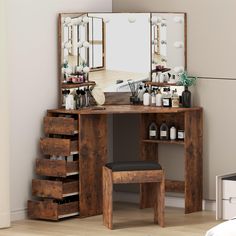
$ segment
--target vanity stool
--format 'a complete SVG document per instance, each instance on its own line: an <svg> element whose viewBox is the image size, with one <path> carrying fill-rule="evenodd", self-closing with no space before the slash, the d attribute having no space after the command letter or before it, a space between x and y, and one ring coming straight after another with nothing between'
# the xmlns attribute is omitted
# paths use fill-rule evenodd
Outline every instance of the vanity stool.
<svg viewBox="0 0 236 236"><path fill-rule="evenodd" d="M164 218L165 196L165 176L164 172L161 167L157 162L151 161L137 161L133 162L118 162L110 163L106 164L103 168L103 224L110 229L112 229L113 225L112 221L113 217L113 199L112 195L113 191L113 184L141 183L156 183L156 195L154 203L154 223L158 224L162 227L164 227Z"/></svg>

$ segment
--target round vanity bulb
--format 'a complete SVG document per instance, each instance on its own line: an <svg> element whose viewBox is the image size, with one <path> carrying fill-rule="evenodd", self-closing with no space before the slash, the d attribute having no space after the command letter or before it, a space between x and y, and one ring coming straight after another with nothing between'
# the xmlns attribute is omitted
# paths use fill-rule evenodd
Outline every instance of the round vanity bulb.
<svg viewBox="0 0 236 236"><path fill-rule="evenodd" d="M89 48L90 45L88 41L84 41L83 44L84 49L85 48Z"/></svg>
<svg viewBox="0 0 236 236"><path fill-rule="evenodd" d="M183 48L184 45L183 42L179 41L175 41L177 42L174 42L174 47L177 48Z"/></svg>
<svg viewBox="0 0 236 236"><path fill-rule="evenodd" d="M103 20L104 23L109 23L110 22L110 18L108 17L104 17Z"/></svg>
<svg viewBox="0 0 236 236"><path fill-rule="evenodd" d="M80 25L82 21L82 19L83 18L80 17L72 19L72 24L75 25Z"/></svg>
<svg viewBox="0 0 236 236"><path fill-rule="evenodd" d="M183 72L184 71L184 67L180 66L178 66L174 68L174 71L178 74Z"/></svg>
<svg viewBox="0 0 236 236"><path fill-rule="evenodd" d="M69 75L72 73L72 69L69 67L67 68L65 68L65 73Z"/></svg>
<svg viewBox="0 0 236 236"><path fill-rule="evenodd" d="M128 21L131 23L135 23L136 19L135 15L134 14L130 14L128 17Z"/></svg>
<svg viewBox="0 0 236 236"><path fill-rule="evenodd" d="M76 67L76 72L82 72L83 70L83 66L81 65Z"/></svg>
<svg viewBox="0 0 236 236"><path fill-rule="evenodd" d="M182 23L183 21L182 17L177 16L175 17L174 18L174 22L177 23Z"/></svg>
<svg viewBox="0 0 236 236"><path fill-rule="evenodd" d="M90 68L86 66L86 67L83 68L83 72L85 73L89 73L90 69Z"/></svg>
<svg viewBox="0 0 236 236"><path fill-rule="evenodd" d="M69 25L72 21L71 17L67 17L64 19L64 23L67 25Z"/></svg>
<svg viewBox="0 0 236 236"><path fill-rule="evenodd" d="M158 16L152 16L151 21L152 24L155 25L156 25L162 21L162 18Z"/></svg>
<svg viewBox="0 0 236 236"><path fill-rule="evenodd" d="M152 41L153 46L154 45L157 45L158 43L158 41L156 39Z"/></svg>
<svg viewBox="0 0 236 236"><path fill-rule="evenodd" d="M85 16L86 17L83 17L82 21L84 21L82 22L86 24L89 23L89 17Z"/></svg>
<svg viewBox="0 0 236 236"><path fill-rule="evenodd" d="M64 48L66 49L70 49L72 46L71 42L69 41L68 41L64 43Z"/></svg>
<svg viewBox="0 0 236 236"><path fill-rule="evenodd" d="M81 41L80 40L77 44L77 47L80 48L83 46L83 42Z"/></svg>

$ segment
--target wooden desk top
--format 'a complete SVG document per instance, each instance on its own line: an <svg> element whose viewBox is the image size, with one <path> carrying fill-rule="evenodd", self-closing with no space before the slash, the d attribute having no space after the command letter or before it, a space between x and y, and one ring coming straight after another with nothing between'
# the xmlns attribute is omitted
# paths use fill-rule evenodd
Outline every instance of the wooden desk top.
<svg viewBox="0 0 236 236"><path fill-rule="evenodd" d="M98 114L131 114L152 113L177 113L182 112L193 111L202 110L202 108L201 107L183 108L172 108L154 107L139 105L103 105L105 106L98 107L94 107L84 108L77 110L54 109L47 110L49 111L47 112L52 112L68 114L79 114L83 115Z"/></svg>

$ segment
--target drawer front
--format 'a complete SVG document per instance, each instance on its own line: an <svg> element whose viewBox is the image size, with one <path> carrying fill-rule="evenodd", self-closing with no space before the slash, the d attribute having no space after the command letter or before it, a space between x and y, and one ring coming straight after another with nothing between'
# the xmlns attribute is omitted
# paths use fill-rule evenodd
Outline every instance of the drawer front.
<svg viewBox="0 0 236 236"><path fill-rule="evenodd" d="M223 200L222 203L222 216L224 220L228 220L234 218L232 217L236 217L236 198L228 200Z"/></svg>
<svg viewBox="0 0 236 236"><path fill-rule="evenodd" d="M78 181L73 180L57 181L42 180L38 179L33 179L32 182L32 193L34 196L41 197L53 198L58 199L62 199L65 197L76 195L78 195L78 190L79 188L78 183L79 185Z"/></svg>
<svg viewBox="0 0 236 236"><path fill-rule="evenodd" d="M223 199L228 199L232 197L236 197L236 181L228 180L223 180L222 183L222 195Z"/></svg>
<svg viewBox="0 0 236 236"><path fill-rule="evenodd" d="M28 214L29 218L34 219L56 220L58 220L66 217L78 215L79 213L79 203L78 201L62 204L55 203L51 201L28 201Z"/></svg>
<svg viewBox="0 0 236 236"><path fill-rule="evenodd" d="M50 138L42 138L40 141L40 146L41 150L44 155L48 155L65 156L69 156L73 154L77 154L78 152L78 141L72 141L69 139Z"/></svg>
<svg viewBox="0 0 236 236"><path fill-rule="evenodd" d="M48 116L44 118L44 130L45 134L56 134L69 135L73 135L77 133L78 133L78 121L72 118L58 117L48 117Z"/></svg>
<svg viewBox="0 0 236 236"><path fill-rule="evenodd" d="M79 172L79 162L77 161L68 162L63 160L59 160L41 159L36 159L36 174L38 175L45 176L60 177L64 177L76 174L80 173Z"/></svg>

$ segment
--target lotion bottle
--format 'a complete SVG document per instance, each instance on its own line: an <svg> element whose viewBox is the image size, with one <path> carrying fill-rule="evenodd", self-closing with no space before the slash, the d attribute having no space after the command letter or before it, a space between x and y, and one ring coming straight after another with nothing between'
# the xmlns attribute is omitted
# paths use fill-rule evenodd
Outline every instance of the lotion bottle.
<svg viewBox="0 0 236 236"><path fill-rule="evenodd" d="M145 106L149 106L150 104L150 95L148 90L146 87L146 89L143 96L143 105Z"/></svg>

